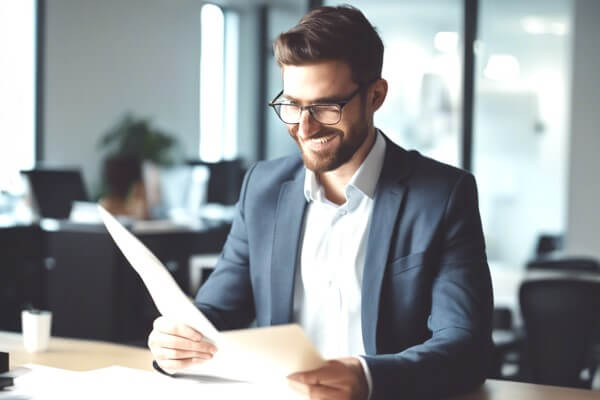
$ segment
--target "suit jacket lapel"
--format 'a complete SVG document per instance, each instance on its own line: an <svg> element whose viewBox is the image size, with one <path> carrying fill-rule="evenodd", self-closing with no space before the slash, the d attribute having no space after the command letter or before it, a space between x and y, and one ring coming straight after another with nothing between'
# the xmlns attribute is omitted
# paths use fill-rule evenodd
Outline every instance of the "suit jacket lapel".
<svg viewBox="0 0 600 400"><path fill-rule="evenodd" d="M295 179L282 185L277 206L271 269L271 304L272 310L271 321L272 325L287 323L291 321L292 315L295 271L298 263L298 249L300 245L303 216L306 208L307 203L304 194L304 173L299 173Z"/></svg>
<svg viewBox="0 0 600 400"><path fill-rule="evenodd" d="M361 314L363 342L366 353L372 355L376 354L376 341L378 318L382 284L394 233L398 223L402 202L407 189L402 182L410 173L413 167L414 153L407 152L394 144L386 138L386 155L377 189L368 238L361 293L362 301Z"/></svg>

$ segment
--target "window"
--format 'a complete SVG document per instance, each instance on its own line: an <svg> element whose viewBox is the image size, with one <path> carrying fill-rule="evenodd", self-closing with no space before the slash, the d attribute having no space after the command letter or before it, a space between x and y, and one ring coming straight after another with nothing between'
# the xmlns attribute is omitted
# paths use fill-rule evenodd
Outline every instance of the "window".
<svg viewBox="0 0 600 400"><path fill-rule="evenodd" d="M36 0L2 0L0 4L0 161L0 191L18 192L20 187L19 171L32 168L35 162L36 92Z"/></svg>
<svg viewBox="0 0 600 400"><path fill-rule="evenodd" d="M385 0L352 0L346 2L360 9L378 30L385 47L382 77L388 81L389 89L385 102L375 115L375 124L391 139L405 148L418 150L422 153L443 162L459 166L461 157L460 144L460 114L462 98L461 89L462 66L460 45L463 39L462 18L463 0L432 0L425 2L418 0L406 0L401 2ZM325 5L340 5L338 0L327 0Z"/></svg>
<svg viewBox="0 0 600 400"><path fill-rule="evenodd" d="M571 1L535 2L481 0L479 12L479 39L475 77L473 169L479 186L479 199L488 257L491 263L512 266L520 266L533 257L538 239L542 234L559 235L565 233L567 188L567 169L569 89L569 61L573 5Z"/></svg>
<svg viewBox="0 0 600 400"><path fill-rule="evenodd" d="M199 155L202 160L214 162L224 159L234 159L237 155L237 111L238 41L239 19L238 15L232 12L224 12L219 6L208 4L201 8L201 19L200 122L200 142Z"/></svg>

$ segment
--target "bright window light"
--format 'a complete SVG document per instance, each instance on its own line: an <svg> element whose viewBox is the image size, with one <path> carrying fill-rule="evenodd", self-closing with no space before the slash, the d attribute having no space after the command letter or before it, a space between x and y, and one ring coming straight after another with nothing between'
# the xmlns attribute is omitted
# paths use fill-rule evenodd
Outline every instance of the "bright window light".
<svg viewBox="0 0 600 400"><path fill-rule="evenodd" d="M224 46L225 42L224 21L224 14L221 8L215 5L207 4L201 8L201 41L200 84L200 158L206 161L217 161L222 158L224 145L224 66L225 61Z"/></svg>
<svg viewBox="0 0 600 400"><path fill-rule="evenodd" d="M508 54L494 54L496 55L491 55L484 70L484 76L490 80L499 81L510 81L518 78L520 71L520 65L516 57Z"/></svg>
<svg viewBox="0 0 600 400"><path fill-rule="evenodd" d="M36 66L36 0L1 0L0 5L0 191L15 192L21 186L18 171L33 168L35 161L35 128L36 104L35 100Z"/></svg>
<svg viewBox="0 0 600 400"><path fill-rule="evenodd" d="M534 17L529 17L521 18L521 24L524 30L528 33L534 35L541 35L550 34L558 36L565 36L568 32L568 28L566 22L559 20L553 20L548 18Z"/></svg>
<svg viewBox="0 0 600 400"><path fill-rule="evenodd" d="M447 53L454 54L457 52L458 44L459 37L457 32L438 32L434 38L434 47L439 51L443 53Z"/></svg>
<svg viewBox="0 0 600 400"><path fill-rule="evenodd" d="M237 135L238 133L237 119L238 83L238 75L239 31L239 14L228 11L225 15L225 111L226 117L224 123L224 140L223 157L226 159L235 159L238 155Z"/></svg>

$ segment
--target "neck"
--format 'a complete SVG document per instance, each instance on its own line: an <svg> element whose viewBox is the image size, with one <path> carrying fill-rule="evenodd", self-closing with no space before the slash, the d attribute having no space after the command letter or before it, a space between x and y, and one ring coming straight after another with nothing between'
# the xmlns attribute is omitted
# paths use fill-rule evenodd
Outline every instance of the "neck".
<svg viewBox="0 0 600 400"><path fill-rule="evenodd" d="M325 197L330 201L339 205L344 203L346 199L344 189L352 177L364 161L374 145L376 137L376 133L374 127L370 127L368 135L364 142L349 161L334 170L318 174L317 178L324 189Z"/></svg>

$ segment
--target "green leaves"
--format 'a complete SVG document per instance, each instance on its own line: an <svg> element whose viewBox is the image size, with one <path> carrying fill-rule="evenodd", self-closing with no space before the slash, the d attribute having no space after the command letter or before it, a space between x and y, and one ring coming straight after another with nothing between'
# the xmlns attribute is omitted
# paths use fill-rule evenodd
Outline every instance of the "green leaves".
<svg viewBox="0 0 600 400"><path fill-rule="evenodd" d="M174 150L179 146L176 138L152 126L150 120L146 118L137 119L129 113L101 138L98 144L98 148L107 152L106 157L108 158L116 156L131 157L141 161L149 161L161 165L169 165L174 163Z"/></svg>

